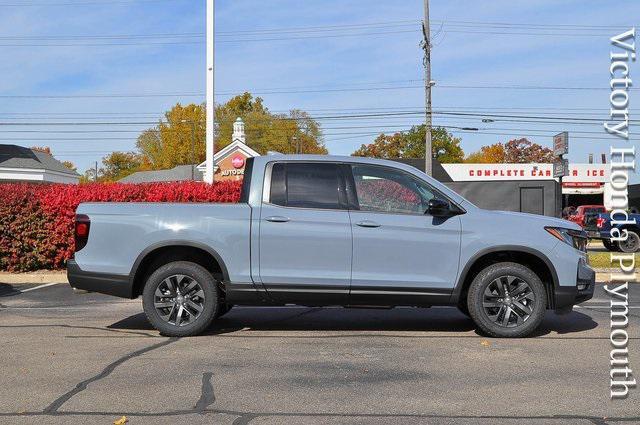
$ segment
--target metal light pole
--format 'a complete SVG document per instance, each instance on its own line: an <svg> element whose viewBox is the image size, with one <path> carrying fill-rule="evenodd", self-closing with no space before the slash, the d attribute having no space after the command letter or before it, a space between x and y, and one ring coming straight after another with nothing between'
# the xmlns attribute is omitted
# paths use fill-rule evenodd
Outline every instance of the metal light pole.
<svg viewBox="0 0 640 425"><path fill-rule="evenodd" d="M190 154L191 170L191 180L195 182L195 174L194 170L195 166L195 160L194 156L195 146L195 134L196 130L194 121L184 119L180 121L183 123L190 123L191 125L191 150Z"/></svg>
<svg viewBox="0 0 640 425"><path fill-rule="evenodd" d="M297 136L293 135L295 136L292 136L292 139L296 147L296 154L300 154L300 143Z"/></svg>
<svg viewBox="0 0 640 425"><path fill-rule="evenodd" d="M214 46L215 40L214 36L215 8L215 0L207 0L206 5L206 61L207 65L206 74L206 168L204 178L205 182L210 183L214 182L214 122L215 115L214 110L215 106L214 101Z"/></svg>
<svg viewBox="0 0 640 425"><path fill-rule="evenodd" d="M425 128L425 173L430 176L432 175L432 139L431 132L432 124L431 89L432 85L431 76L431 59L430 54L431 48L430 35L429 12L429 0L424 0L424 12L423 33L424 39L423 43L424 53L425 81L425 113L426 117Z"/></svg>

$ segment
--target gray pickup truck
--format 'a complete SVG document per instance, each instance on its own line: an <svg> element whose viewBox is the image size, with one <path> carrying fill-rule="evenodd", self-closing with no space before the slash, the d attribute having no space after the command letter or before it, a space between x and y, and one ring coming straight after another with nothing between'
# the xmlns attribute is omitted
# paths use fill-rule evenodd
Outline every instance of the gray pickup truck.
<svg viewBox="0 0 640 425"><path fill-rule="evenodd" d="M142 295L144 310L150 322L164 335L183 336L199 334L235 305L381 307L446 305L457 307L488 335L499 337L522 337L537 329L547 309L565 312L593 295L595 274L586 261L586 236L579 226L568 221L527 214L482 210L417 169L394 162L353 157L301 156L261 156L248 161L239 204L88 203L78 206L76 222L76 254L68 263L68 279L73 287L132 299Z"/></svg>

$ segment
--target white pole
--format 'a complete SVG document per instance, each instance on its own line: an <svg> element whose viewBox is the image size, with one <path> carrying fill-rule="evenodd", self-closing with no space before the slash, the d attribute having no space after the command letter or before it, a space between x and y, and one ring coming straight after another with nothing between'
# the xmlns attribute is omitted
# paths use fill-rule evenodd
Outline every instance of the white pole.
<svg viewBox="0 0 640 425"><path fill-rule="evenodd" d="M214 180L214 165L213 161L214 153L214 107L215 109L214 98L214 28L215 16L214 18L215 4L215 0L207 0L206 15L206 50L207 48L206 57L207 66L206 73L206 168L204 176L204 181L211 184Z"/></svg>

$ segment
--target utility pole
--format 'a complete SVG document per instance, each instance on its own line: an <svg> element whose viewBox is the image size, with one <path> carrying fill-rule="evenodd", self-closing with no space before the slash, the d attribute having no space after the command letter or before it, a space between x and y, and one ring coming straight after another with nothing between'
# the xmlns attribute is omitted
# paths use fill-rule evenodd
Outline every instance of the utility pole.
<svg viewBox="0 0 640 425"><path fill-rule="evenodd" d="M97 182L98 178L98 163L99 162L95 161L94 178L94 182Z"/></svg>
<svg viewBox="0 0 640 425"><path fill-rule="evenodd" d="M214 182L214 130L215 109L214 98L214 61L215 57L214 52L215 36L214 38L215 10L215 0L206 0L206 50L206 112L206 168L204 178L205 182L210 184Z"/></svg>
<svg viewBox="0 0 640 425"><path fill-rule="evenodd" d="M432 85L431 74L431 47L430 34L429 11L429 0L424 0L424 19L422 27L424 40L423 41L425 77L425 105L426 109L425 136L425 173L430 176L432 176L432 138L431 134L432 122L432 108L431 89Z"/></svg>

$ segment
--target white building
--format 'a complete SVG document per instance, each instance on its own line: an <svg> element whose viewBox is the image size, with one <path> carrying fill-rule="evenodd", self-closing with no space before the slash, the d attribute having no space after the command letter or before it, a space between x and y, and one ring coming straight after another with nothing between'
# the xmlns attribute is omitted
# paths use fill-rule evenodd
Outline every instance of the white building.
<svg viewBox="0 0 640 425"><path fill-rule="evenodd" d="M0 144L0 182L23 182L46 183L57 183L78 184L81 176L75 171L68 168L62 163L49 154L44 152L15 145Z"/></svg>

